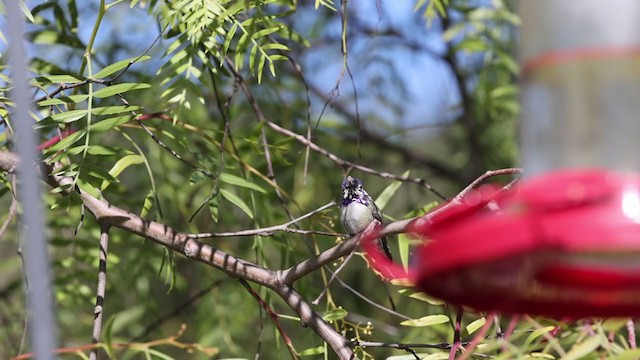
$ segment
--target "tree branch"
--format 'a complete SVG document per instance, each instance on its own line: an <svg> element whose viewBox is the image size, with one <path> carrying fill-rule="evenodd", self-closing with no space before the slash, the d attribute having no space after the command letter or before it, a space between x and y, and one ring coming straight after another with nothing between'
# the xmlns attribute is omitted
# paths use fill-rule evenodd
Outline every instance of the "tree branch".
<svg viewBox="0 0 640 360"><path fill-rule="evenodd" d="M277 231L283 231L297 233L302 233L306 234L312 232L332 236L339 236L343 234L324 232L319 232L294 229L288 227L292 225L327 209L336 205L336 201L332 201L317 209L280 225L255 229L251 229L234 232L228 232L218 233L214 232L193 234L189 234L188 237L195 239L221 237L244 236L254 236L252 235L268 236Z"/></svg>
<svg viewBox="0 0 640 360"><path fill-rule="evenodd" d="M309 326L325 340L337 354L340 359L352 359L354 355L345 337L344 337L334 330L332 326L325 322L297 292L291 286L285 285L274 289L282 298L300 317L304 326Z"/></svg>
<svg viewBox="0 0 640 360"><path fill-rule="evenodd" d="M99 247L99 263L98 282L96 292L96 303L94 313L95 316L93 325L92 338L92 344L97 344L100 340L101 329L104 311L104 307L106 288L107 256L108 252L109 232L109 226L102 223ZM93 348L90 353L89 360L97 360L98 348Z"/></svg>

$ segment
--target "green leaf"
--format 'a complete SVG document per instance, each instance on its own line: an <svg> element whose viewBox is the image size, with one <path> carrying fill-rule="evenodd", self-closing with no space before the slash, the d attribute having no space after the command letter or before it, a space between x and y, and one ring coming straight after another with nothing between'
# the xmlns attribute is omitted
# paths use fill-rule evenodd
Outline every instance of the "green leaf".
<svg viewBox="0 0 640 360"><path fill-rule="evenodd" d="M127 67L131 62L136 61L136 63L144 61L150 59L151 56L145 55L140 57L134 57L122 60L107 66L101 70L97 73L93 75L93 78L104 78L117 72Z"/></svg>
<svg viewBox="0 0 640 360"><path fill-rule="evenodd" d="M261 192L266 194L266 191L262 188L254 183L248 181L243 178L227 173L221 173L219 177L220 181L228 184L247 188Z"/></svg>
<svg viewBox="0 0 640 360"><path fill-rule="evenodd" d="M376 204L380 210L383 210L386 206L395 193L402 184L402 182L398 180L394 181L385 188L375 201ZM410 174L409 170L402 174L402 177L406 177Z"/></svg>
<svg viewBox="0 0 640 360"><path fill-rule="evenodd" d="M319 346L317 347L309 348L302 351L297 354L300 356L308 356L315 355L324 354L324 346Z"/></svg>
<svg viewBox="0 0 640 360"><path fill-rule="evenodd" d="M598 348L602 344L607 344L607 342L599 336L591 336L579 344L575 344L572 348L566 355L561 358L561 360L576 360L590 354Z"/></svg>
<svg viewBox="0 0 640 360"><path fill-rule="evenodd" d="M220 189L220 194L226 198L228 200L237 206L251 218L253 219L253 213L249 207L243 200L233 193L230 192L225 189Z"/></svg>
<svg viewBox="0 0 640 360"><path fill-rule="evenodd" d="M108 172L98 167L85 163L80 165L81 170L80 175L87 175L93 177L97 179L102 180L109 182L115 182L118 180Z"/></svg>
<svg viewBox="0 0 640 360"><path fill-rule="evenodd" d="M145 351L154 356L165 360L175 360L174 358L169 355L166 354L152 348L146 348L146 350Z"/></svg>
<svg viewBox="0 0 640 360"><path fill-rule="evenodd" d="M116 316L111 316L108 320L104 328L105 349L105 350L109 356L109 358L114 358L113 355L113 349L112 345L113 341L112 339L113 333L113 326L115 322Z"/></svg>
<svg viewBox="0 0 640 360"><path fill-rule="evenodd" d="M132 153L128 150L115 147L109 147L98 145L89 145L87 152L92 155L103 156L107 156L119 154L125 152ZM75 155L79 154L84 151L86 145L81 145L68 149L67 153L71 155Z"/></svg>
<svg viewBox="0 0 640 360"><path fill-rule="evenodd" d="M118 94L122 94L130 91L143 89L150 88L152 85L145 83L123 83L115 85L106 87L98 90L93 93L94 97L99 98L104 98Z"/></svg>
<svg viewBox="0 0 640 360"><path fill-rule="evenodd" d="M109 106L107 107L97 107L92 109L92 114L99 115L109 115L127 112L136 111L141 109L141 107L139 106Z"/></svg>
<svg viewBox="0 0 640 360"><path fill-rule="evenodd" d="M131 154L123 157L117 161L114 165L108 172L117 182L117 177L128 167L135 164L139 164L144 162L142 156L135 154ZM111 182L104 180L101 185L101 190L103 191L109 186Z"/></svg>
<svg viewBox="0 0 640 360"><path fill-rule="evenodd" d="M86 94L77 94L79 95L60 96L62 97L49 99L38 102L38 105L42 106L61 105L72 103L79 103L86 100L90 96Z"/></svg>
<svg viewBox="0 0 640 360"><path fill-rule="evenodd" d="M434 298L424 293L420 292L416 292L408 296L411 298L426 302L432 305L442 305L445 303L442 301Z"/></svg>
<svg viewBox="0 0 640 360"><path fill-rule="evenodd" d="M517 96L519 89L519 87L511 84L507 85L503 85L495 88L490 92L490 96L495 99L498 98L506 96Z"/></svg>
<svg viewBox="0 0 640 360"><path fill-rule="evenodd" d="M147 305L143 304L136 304L128 307L116 314L117 318L114 320L113 331L116 333L120 333L120 332L130 328L135 325L140 324L140 322L145 315L147 311Z"/></svg>
<svg viewBox="0 0 640 360"><path fill-rule="evenodd" d="M86 130L80 130L66 137L56 144L50 147L45 151L48 153L52 153L70 146L82 138L83 138L86 133Z"/></svg>
<svg viewBox="0 0 640 360"><path fill-rule="evenodd" d="M339 320L345 318L348 314L347 310L346 310L342 308L338 308L325 312L322 316L322 317L325 321L330 322L337 320Z"/></svg>
<svg viewBox="0 0 640 360"><path fill-rule="evenodd" d="M38 82L39 83L70 83L68 84L79 83L85 80L83 80L70 75L43 75L45 76L40 76L35 78L34 81Z"/></svg>
<svg viewBox="0 0 640 360"><path fill-rule="evenodd" d="M639 356L640 358L640 349L631 349L623 352L613 357L608 357L609 360L634 360L638 359Z"/></svg>
<svg viewBox="0 0 640 360"><path fill-rule="evenodd" d="M84 110L72 110L61 113L55 114L49 117L53 120L58 123L70 123L82 119L89 111L82 109ZM47 119L45 118L43 121Z"/></svg>
<svg viewBox="0 0 640 360"><path fill-rule="evenodd" d="M131 153L131 151L126 149L116 147L97 145L91 145L88 149L88 153L92 155L101 156L108 156L112 155L123 154L123 153L127 154Z"/></svg>
<svg viewBox="0 0 640 360"><path fill-rule="evenodd" d="M131 154L125 156L116 162L112 168L109 172L112 176L116 177L120 175L125 169L132 165L136 164L140 164L144 162L144 160L141 155L135 154Z"/></svg>
<svg viewBox="0 0 640 360"><path fill-rule="evenodd" d="M281 25L276 26L271 28L263 29L252 34L251 38L256 39L266 36L278 31L284 26Z"/></svg>
<svg viewBox="0 0 640 360"><path fill-rule="evenodd" d="M155 200L155 194L153 190L150 190L145 199L140 213L140 217L144 218L149 212L152 208Z"/></svg>
<svg viewBox="0 0 640 360"><path fill-rule="evenodd" d="M603 321L601 327L602 325L603 330L607 332L612 331L616 331L625 326L627 322L630 319L626 318L610 318Z"/></svg>
<svg viewBox="0 0 640 360"><path fill-rule="evenodd" d="M409 262L410 244L409 237L404 233L400 233L397 237L399 253L401 263L407 272L409 268Z"/></svg>
<svg viewBox="0 0 640 360"><path fill-rule="evenodd" d="M210 212L211 215L213 220L217 223L219 220L219 209L221 196L214 196L209 202L208 204Z"/></svg>
<svg viewBox="0 0 640 360"><path fill-rule="evenodd" d="M537 329L530 334L525 341L523 346L521 347L524 349L528 348L535 339L541 336L554 330L556 326L548 326L541 328Z"/></svg>
<svg viewBox="0 0 640 360"><path fill-rule="evenodd" d="M133 115L123 115L125 116L120 116L103 120L91 125L91 130L97 132L109 130L123 124L127 123L133 119Z"/></svg>
<svg viewBox="0 0 640 360"><path fill-rule="evenodd" d="M449 321L449 317L441 314L442 315L431 315L416 319L407 320L400 323L400 325L404 326L417 327L426 327L445 323Z"/></svg>
<svg viewBox="0 0 640 360"><path fill-rule="evenodd" d="M99 191L92 185L88 182L84 181L80 176L78 179L77 177L77 184L79 188L85 191L91 195L99 199L101 195ZM73 192L71 193L77 196L77 193Z"/></svg>
<svg viewBox="0 0 640 360"><path fill-rule="evenodd" d="M467 333L470 335L472 334L480 328L485 325L486 321L485 317L481 317L473 322L466 326Z"/></svg>
<svg viewBox="0 0 640 360"><path fill-rule="evenodd" d="M189 181L190 185L194 185L202 181L209 179L206 175L199 171L193 171L190 176L189 179Z"/></svg>
<svg viewBox="0 0 640 360"><path fill-rule="evenodd" d="M481 39L475 39L469 38L464 40L455 47L457 51L462 51L470 53L486 51L488 46L485 40Z"/></svg>

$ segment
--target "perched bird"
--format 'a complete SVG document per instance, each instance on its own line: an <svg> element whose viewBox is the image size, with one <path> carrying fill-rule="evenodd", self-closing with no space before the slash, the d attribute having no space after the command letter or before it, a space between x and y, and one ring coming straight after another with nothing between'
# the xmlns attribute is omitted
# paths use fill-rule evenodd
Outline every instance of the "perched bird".
<svg viewBox="0 0 640 360"><path fill-rule="evenodd" d="M355 177L347 176L342 183L342 198L340 203L341 213L341 223L349 235L354 235L364 231L373 220L377 220L382 224L383 220L382 214L368 193L363 188L363 183ZM379 246L384 252L387 257L391 260L391 254L388 245L386 237L382 237L379 241Z"/></svg>

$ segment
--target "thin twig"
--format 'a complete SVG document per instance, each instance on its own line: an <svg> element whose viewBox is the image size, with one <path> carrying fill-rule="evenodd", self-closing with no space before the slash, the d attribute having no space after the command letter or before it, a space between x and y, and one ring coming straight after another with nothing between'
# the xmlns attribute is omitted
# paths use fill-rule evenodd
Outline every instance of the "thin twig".
<svg viewBox="0 0 640 360"><path fill-rule="evenodd" d="M0 239L2 239L9 226L13 221L17 212L18 207L18 203L15 194L15 188L13 188L12 194L12 198L7 217L4 222L0 228ZM15 184L15 175L12 175L12 184Z"/></svg>
<svg viewBox="0 0 640 360"><path fill-rule="evenodd" d="M332 273L330 278L325 285L324 289L312 303L314 305L318 305L320 301L324 296L328 290L330 285L337 276L341 270L345 267L352 258L355 252L351 252L343 261L337 269Z"/></svg>
<svg viewBox="0 0 640 360"><path fill-rule="evenodd" d="M423 343L391 343L383 342L361 341L356 341L349 342L349 346L354 347L376 347L391 348L405 350L408 348L418 348L441 349L445 350L450 348L453 346L449 343L444 342L431 344ZM464 342L462 344L466 346L467 342Z"/></svg>
<svg viewBox="0 0 640 360"><path fill-rule="evenodd" d="M428 158L423 155L418 155L410 151L406 148L388 140L388 137L381 136L371 131L364 127L360 127L359 137L374 142L386 151L390 151L400 154L406 161L406 163L412 163L423 167L427 167L434 172L459 183L464 181L464 178L460 172L444 163L432 158ZM332 109L345 117L355 125L357 121L356 115L352 114L344 104L334 101L335 97L326 95L317 87L310 83L309 88L314 95L327 104L331 103Z"/></svg>
<svg viewBox="0 0 640 360"><path fill-rule="evenodd" d="M224 232L218 233L214 232L193 234L186 235L190 238L196 239L220 237L243 236L251 236L256 235L267 236L277 231L284 231L296 233L301 233L301 231L297 229L291 229L288 227L336 205L336 201L332 201L306 214L282 224L264 228L244 230L235 232ZM320 233L332 236L339 236L343 234L323 232ZM305 233L318 233L318 232L302 230Z"/></svg>
<svg viewBox="0 0 640 360"><path fill-rule="evenodd" d="M229 279L224 278L223 279L219 279L207 287L201 290L192 296L184 302L167 314L158 318L152 323L146 326L142 334L135 338L133 341L137 342L142 340L154 330L167 321L175 317L190 307L194 303L217 287L225 281Z"/></svg>
<svg viewBox="0 0 640 360"><path fill-rule="evenodd" d="M96 344L100 342L101 327L103 318L106 289L107 271L107 261L109 237L109 230L110 226L107 224L102 224L99 246L99 257L98 282L96 292L96 300L94 312L95 317L94 319L92 335L92 344ZM89 360L97 360L98 348L93 348L90 353Z"/></svg>
<svg viewBox="0 0 640 360"><path fill-rule="evenodd" d="M465 196L488 178L503 175L517 175L522 174L523 170L520 168L506 168L500 169L487 171L483 174L477 178L467 186L452 199L452 201L457 202L461 201ZM510 188L517 179L505 186Z"/></svg>
<svg viewBox="0 0 640 360"><path fill-rule="evenodd" d="M336 279L340 285L362 299L366 302L375 307L388 313L396 316L405 320L410 320L411 318L405 315L388 308L375 302L359 292L347 284L338 277Z"/></svg>
<svg viewBox="0 0 640 360"><path fill-rule="evenodd" d="M184 164L201 173L214 181L217 177L209 171L194 164L187 160L166 144L159 138L149 129L141 122L148 118L154 117L158 117L167 116L164 114L160 114L156 113L152 114L146 114L138 116L137 112L133 111L130 111L138 125L161 147L171 154L171 155ZM130 106L129 102L127 101L125 97L120 94L117 94L118 97L123 104L127 106Z"/></svg>
<svg viewBox="0 0 640 360"><path fill-rule="evenodd" d="M299 359L299 358L291 340L287 334L281 326L279 321L278 316L271 308L251 287L247 281L243 279L239 279L240 282L245 288L256 300L263 309L268 313L286 345L288 349L292 359Z"/></svg>
<svg viewBox="0 0 640 360"><path fill-rule="evenodd" d="M456 317L454 328L454 335L453 344L450 350L449 360L454 360L457 352L460 347L461 349L461 325L463 313L462 307L458 307Z"/></svg>
<svg viewBox="0 0 640 360"><path fill-rule="evenodd" d="M415 183L424 187L442 199L446 199L446 197L427 183L425 179L405 176L401 176L382 171L378 171L371 168L348 161L343 159L314 143L308 140L303 136L280 126L268 120L265 124L275 131L293 138L304 145L309 147L312 150L326 157L342 168L352 168L387 179L398 180L398 181Z"/></svg>

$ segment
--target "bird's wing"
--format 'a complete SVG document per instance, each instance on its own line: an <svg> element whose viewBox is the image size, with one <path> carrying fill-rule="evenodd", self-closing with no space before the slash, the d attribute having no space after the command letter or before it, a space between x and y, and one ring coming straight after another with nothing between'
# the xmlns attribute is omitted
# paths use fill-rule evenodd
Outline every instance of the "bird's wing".
<svg viewBox="0 0 640 360"><path fill-rule="evenodd" d="M372 200L369 204L369 207L372 214L373 218L383 224L383 216L381 212L377 206ZM388 241L386 237L382 237L379 241L378 245L389 259L393 259L388 245Z"/></svg>
<svg viewBox="0 0 640 360"><path fill-rule="evenodd" d="M373 200L371 200L369 204L370 209L373 217L375 219L381 223L383 223L383 216L381 212Z"/></svg>

